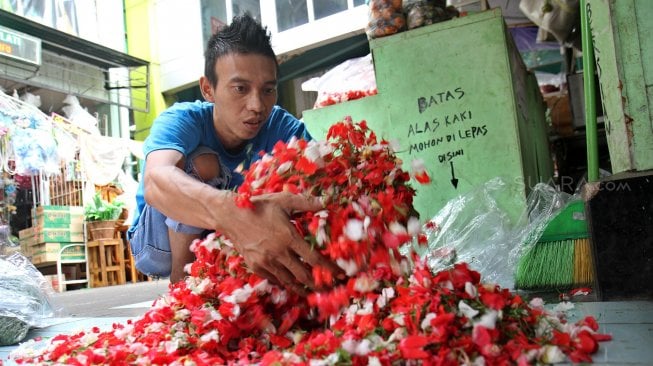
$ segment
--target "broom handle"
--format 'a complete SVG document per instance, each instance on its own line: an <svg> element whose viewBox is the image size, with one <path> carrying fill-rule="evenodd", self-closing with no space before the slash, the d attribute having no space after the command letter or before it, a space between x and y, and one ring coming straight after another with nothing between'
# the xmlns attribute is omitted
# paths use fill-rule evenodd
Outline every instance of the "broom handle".
<svg viewBox="0 0 653 366"><path fill-rule="evenodd" d="M588 181L593 182L598 181L599 177L598 148L595 91L595 67L594 52L591 32L589 24L588 14L590 11L589 0L581 0L581 28L583 63L584 96L585 112L586 138L588 166Z"/></svg>

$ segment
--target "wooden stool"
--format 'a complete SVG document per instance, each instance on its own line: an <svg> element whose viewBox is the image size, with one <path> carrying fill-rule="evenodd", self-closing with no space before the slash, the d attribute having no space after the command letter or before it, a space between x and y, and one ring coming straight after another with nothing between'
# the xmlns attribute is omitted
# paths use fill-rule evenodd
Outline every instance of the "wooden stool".
<svg viewBox="0 0 653 366"><path fill-rule="evenodd" d="M121 239L100 239L87 242L87 248L89 256L88 261L90 277L90 287L101 287L113 285L126 284L125 273L124 246Z"/></svg>
<svg viewBox="0 0 653 366"><path fill-rule="evenodd" d="M135 261L131 250L131 246L127 237L128 225L120 225L116 229L123 241L124 248L125 268L125 272L129 279L132 283L136 283L142 281L152 281L149 277L136 269L135 265Z"/></svg>

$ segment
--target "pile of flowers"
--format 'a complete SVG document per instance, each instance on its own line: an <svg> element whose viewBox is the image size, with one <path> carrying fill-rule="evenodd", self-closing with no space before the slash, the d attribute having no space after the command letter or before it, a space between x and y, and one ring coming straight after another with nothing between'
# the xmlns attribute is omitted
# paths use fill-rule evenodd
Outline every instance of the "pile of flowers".
<svg viewBox="0 0 653 366"><path fill-rule="evenodd" d="M108 332L96 329L71 335L58 335L38 351L28 343L11 356L19 363L88 365L93 364L180 365L251 364L271 365L296 364L326 365L343 364L366 365L416 364L433 365L474 365L554 363L569 360L573 362L591 362L591 354L597 351L598 342L610 338L598 332L598 323L589 316L574 324L568 323L562 314L545 311L541 300L524 301L521 297L495 285L482 283L480 274L462 263L434 274L416 254L400 255L399 247L424 244L425 237L412 209L413 189L409 187L410 175L401 169L401 163L388 142L378 140L365 124L345 119L330 128L327 142L297 140L276 145L272 154L264 156L247 172L245 182L240 188L238 202L246 210L253 195L284 191L323 197L325 210L296 214L291 218L298 230L314 248L338 264L349 275L344 282L334 281L323 267L312 269L316 282L330 287L303 298L252 273L227 237L212 235L191 245L197 259L188 268L190 274L185 281L175 284L138 320L115 325ZM424 171L417 171L414 177L424 182L429 181Z"/></svg>

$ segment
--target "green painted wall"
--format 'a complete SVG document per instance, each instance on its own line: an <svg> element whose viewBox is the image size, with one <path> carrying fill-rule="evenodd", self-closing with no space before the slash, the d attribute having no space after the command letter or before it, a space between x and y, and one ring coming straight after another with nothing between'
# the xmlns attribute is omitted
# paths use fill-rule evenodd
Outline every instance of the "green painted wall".
<svg viewBox="0 0 653 366"><path fill-rule="evenodd" d="M150 61L149 80L149 113L134 112L134 119L136 126L136 132L133 139L140 140L144 140L149 133L149 129L155 119L167 106L166 102L161 91L160 82L160 63L155 45L156 43L153 20L155 22L154 13L155 0L125 0L125 18L128 54Z"/></svg>
<svg viewBox="0 0 653 366"><path fill-rule="evenodd" d="M423 159L434 182L428 185L413 184L417 191L415 205L424 220L432 217L453 197L470 191L499 176L507 185L498 202L512 219L516 220L526 207L526 197L530 187L541 181L548 181L552 175L552 164L549 152L547 128L544 116L544 105L534 76L527 71L507 32L500 11L496 10L477 14L373 40L369 43L374 59L378 92L377 96L304 112L304 119L314 137L322 138L328 126L347 115L356 120L365 119L381 138L398 141L400 148L399 156L404 162L404 168L410 171L410 163L415 159ZM458 182L457 187L452 184L452 170Z"/></svg>

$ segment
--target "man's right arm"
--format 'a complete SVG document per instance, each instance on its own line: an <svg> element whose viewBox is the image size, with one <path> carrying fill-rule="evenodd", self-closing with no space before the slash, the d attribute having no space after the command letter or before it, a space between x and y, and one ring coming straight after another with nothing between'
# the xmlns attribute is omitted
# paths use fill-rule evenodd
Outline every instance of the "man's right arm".
<svg viewBox="0 0 653 366"><path fill-rule="evenodd" d="M177 167L184 158L180 152L173 150L157 150L148 154L144 176L145 192L145 200L151 205L168 217L185 224L215 230L227 236L234 244L251 270L261 276L279 284L283 284L299 293L304 293L302 286L314 287L311 272L307 265L314 266L318 265L329 269L336 274L341 272L336 266L311 248L299 234L290 222L290 216L293 212L318 210L323 206L314 199L288 193L276 193L252 198L254 209L244 209L236 205L236 193L226 190L219 190L194 179Z"/></svg>

